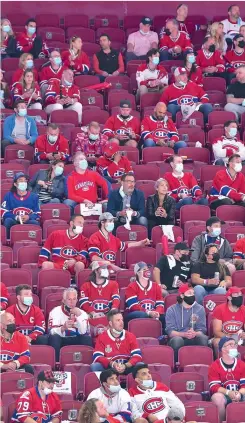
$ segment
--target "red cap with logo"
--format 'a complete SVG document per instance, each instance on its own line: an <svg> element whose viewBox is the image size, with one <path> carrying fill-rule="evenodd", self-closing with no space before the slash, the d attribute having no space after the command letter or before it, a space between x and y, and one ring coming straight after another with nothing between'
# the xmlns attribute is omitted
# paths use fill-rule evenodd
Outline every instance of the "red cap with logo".
<svg viewBox="0 0 245 423"><path fill-rule="evenodd" d="M119 152L119 147L117 143L112 143L114 142L107 144L104 149L104 156L109 159L111 159L115 154Z"/></svg>
<svg viewBox="0 0 245 423"><path fill-rule="evenodd" d="M226 297L233 295L231 294L241 293L241 289L239 287L233 286L234 287L230 287L227 292L226 295Z"/></svg>
<svg viewBox="0 0 245 423"><path fill-rule="evenodd" d="M180 293L178 294L185 294L185 291L186 293L189 289L193 289L192 288L189 284L182 284L179 288L178 292Z"/></svg>
<svg viewBox="0 0 245 423"><path fill-rule="evenodd" d="M185 68L183 67L177 67L174 71L174 76L177 77L180 75L186 74L187 72Z"/></svg>

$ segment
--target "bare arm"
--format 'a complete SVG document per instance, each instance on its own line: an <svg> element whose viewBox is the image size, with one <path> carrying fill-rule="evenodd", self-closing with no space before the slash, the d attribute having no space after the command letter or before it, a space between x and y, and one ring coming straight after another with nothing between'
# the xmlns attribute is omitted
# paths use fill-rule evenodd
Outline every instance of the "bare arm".
<svg viewBox="0 0 245 423"><path fill-rule="evenodd" d="M160 276L160 270L156 267L154 267L153 272L153 277L154 281L158 283L160 285L161 285Z"/></svg>
<svg viewBox="0 0 245 423"><path fill-rule="evenodd" d="M129 43L127 45L127 51L129 52L133 52L134 51L134 47L133 44Z"/></svg>
<svg viewBox="0 0 245 423"><path fill-rule="evenodd" d="M222 321L217 319L213 319L213 323L212 321L213 327L213 332L216 338L221 338L226 335L222 332Z"/></svg>
<svg viewBox="0 0 245 423"><path fill-rule="evenodd" d="M192 283L196 285L204 285L204 279L202 278L200 278L200 274L193 273L191 276Z"/></svg>

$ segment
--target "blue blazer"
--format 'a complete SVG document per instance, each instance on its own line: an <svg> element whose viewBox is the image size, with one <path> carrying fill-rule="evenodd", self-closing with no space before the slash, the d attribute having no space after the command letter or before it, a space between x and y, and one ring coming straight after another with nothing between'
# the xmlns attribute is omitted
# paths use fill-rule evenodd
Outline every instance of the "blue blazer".
<svg viewBox="0 0 245 423"><path fill-rule="evenodd" d="M107 207L107 211L111 213L112 215L116 217L117 213L118 212L123 210L123 199L120 193L118 188L117 190L113 190L109 195ZM145 216L145 199L144 194L141 190L135 189L134 189L133 193L132 193L130 205L133 210L138 212L138 216L137 217Z"/></svg>

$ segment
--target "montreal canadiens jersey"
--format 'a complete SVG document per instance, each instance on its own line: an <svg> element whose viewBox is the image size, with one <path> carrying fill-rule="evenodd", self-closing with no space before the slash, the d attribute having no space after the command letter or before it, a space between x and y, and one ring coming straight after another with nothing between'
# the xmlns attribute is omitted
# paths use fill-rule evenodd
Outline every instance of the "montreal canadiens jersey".
<svg viewBox="0 0 245 423"><path fill-rule="evenodd" d="M26 337L18 331L15 331L11 338L12 339L8 342L0 335L0 364L6 364L10 362L15 361L18 369L21 366L30 362L30 355L29 346Z"/></svg>
<svg viewBox="0 0 245 423"><path fill-rule="evenodd" d="M131 422L131 399L129 393L125 389L121 389L118 393L114 394L115 395L108 396L102 388L97 388L90 393L87 399L95 398L102 401L108 413L114 417L122 423L125 422ZM104 419L105 422L108 419ZM103 422L103 419L100 421Z"/></svg>
<svg viewBox="0 0 245 423"><path fill-rule="evenodd" d="M34 89L29 90L29 91L26 90L21 82L19 82L15 84L13 91L13 98L14 102L18 100L23 99L24 100L27 107L38 102L42 102L42 96L41 98L40 88L38 84L36 83L35 82ZM23 98L23 94L25 94L28 92L28 97ZM37 98L33 99L32 94L33 96L33 93L37 95Z"/></svg>
<svg viewBox="0 0 245 423"><path fill-rule="evenodd" d="M165 175L165 179L168 181L170 193L171 197L172 197L177 201L178 201L180 197L178 196L181 194L186 194L189 196L194 198L202 195L202 193L201 189L198 184L196 179L193 175L192 173L188 172L184 173L179 177L174 176L173 173L167 172Z"/></svg>
<svg viewBox="0 0 245 423"><path fill-rule="evenodd" d="M216 50L215 52L207 52L206 50L202 49L197 52L196 62L197 66L201 67L201 68L203 72L205 68L209 66L213 66L217 67L219 73L220 72L224 72L225 70L225 62L222 56L220 51Z"/></svg>
<svg viewBox="0 0 245 423"><path fill-rule="evenodd" d="M98 172L103 176L108 176L115 179L119 179L123 176L122 175L129 172L133 173L133 170L131 165L130 162L127 157L123 156L121 158L118 163L117 163L102 156L97 160L96 165L97 172Z"/></svg>
<svg viewBox="0 0 245 423"><path fill-rule="evenodd" d="M27 193L25 196L20 196L16 193L9 191L5 196L1 208L1 212L3 219L10 218L14 219L19 216L29 215L29 219L36 220L40 218L41 214L39 204L39 200L38 195L29 191Z"/></svg>
<svg viewBox="0 0 245 423"><path fill-rule="evenodd" d="M226 197L230 198L235 201L242 201L242 198L245 194L245 177L242 172L237 172L235 178L232 178L228 170L229 169L225 169L217 172L213 180L213 184L210 191L210 195L209 200L212 201L219 199L225 198Z"/></svg>
<svg viewBox="0 0 245 423"><path fill-rule="evenodd" d="M212 142L212 147L215 159L215 160L221 158L222 158L225 163L227 163L230 156L234 154L239 154L242 160L245 160L245 148L244 143L236 138L226 138L226 136L222 136L216 139L215 139L213 143Z"/></svg>
<svg viewBox="0 0 245 423"><path fill-rule="evenodd" d="M51 80L48 86L47 90L45 94L45 106L56 103L57 99L61 98L69 97L73 99L74 98L80 100L80 91L78 86L74 85L70 86L72 87L63 86L59 80Z"/></svg>
<svg viewBox="0 0 245 423"><path fill-rule="evenodd" d="M126 290L125 297L126 306L129 312L138 311L145 311L145 312L154 310L160 314L164 314L164 302L162 296L160 285L155 282L149 281L148 286L145 288L142 287L138 281L132 281L128 286Z"/></svg>
<svg viewBox="0 0 245 423"><path fill-rule="evenodd" d="M161 97L160 101L165 103L166 105L171 104L179 105L179 106L183 105L187 105L191 106L198 102L205 103L209 102L208 94L204 92L203 88L196 84L195 82L190 81L183 87L178 86L174 83L172 84L165 89Z"/></svg>
<svg viewBox="0 0 245 423"><path fill-rule="evenodd" d="M148 87L150 87L150 86L149 82L157 80L160 80L163 85L168 85L168 74L165 68L161 65L157 65L155 69L151 70L148 65L149 64L142 64L137 68L136 78L138 85L138 87L142 85L144 85Z"/></svg>
<svg viewBox="0 0 245 423"><path fill-rule="evenodd" d="M227 71L230 72L234 73L236 69L240 66L244 66L245 64L245 50L243 49L241 53L236 52L235 50L231 50L227 52L225 56L226 66Z"/></svg>
<svg viewBox="0 0 245 423"><path fill-rule="evenodd" d="M8 305L9 297L8 289L7 288L4 283L0 282L0 307L1 311L6 309Z"/></svg>
<svg viewBox="0 0 245 423"><path fill-rule="evenodd" d="M69 147L68 140L61 134L59 134L57 141L53 144L50 143L46 134L43 134L38 136L36 141L35 144L35 157L38 162L42 160L46 160L47 158L47 154L52 153L56 154L60 152L61 158L61 160L67 160L69 157Z"/></svg>
<svg viewBox="0 0 245 423"><path fill-rule="evenodd" d="M49 331L52 335L57 334L62 337L67 337L76 336L80 334L88 334L89 332L88 314L81 310L81 315L79 316L72 315L66 311L63 304L61 306L57 306L50 312L49 317L48 323ZM70 328L62 333L61 328L69 318L74 320L74 325Z"/></svg>
<svg viewBox="0 0 245 423"><path fill-rule="evenodd" d="M54 80L61 81L62 74L65 69L67 69L67 67L62 65L56 70L53 69L51 65L47 66L44 66L39 74L40 86L47 84L51 81L49 80Z"/></svg>
<svg viewBox="0 0 245 423"><path fill-rule="evenodd" d="M62 409L60 400L57 394L52 392L51 394L47 395L45 400L43 401L36 386L21 393L16 403L16 409L14 413L12 418L11 423L24 423L28 417L31 418L38 423L47 423L52 422L56 417L61 421L62 413Z"/></svg>
<svg viewBox="0 0 245 423"><path fill-rule="evenodd" d="M214 308L212 319L217 319L221 321L222 321L222 332L224 332L227 336L237 334L239 330L244 330L245 322L245 306L243 305L235 312L230 310L228 306L229 305L225 303L217 306Z"/></svg>
<svg viewBox="0 0 245 423"><path fill-rule="evenodd" d="M235 358L233 367L227 369L224 364L221 357L210 365L208 374L208 378L211 395L212 394L216 393L220 387L224 387L226 389L235 391L245 387L245 363L241 360Z"/></svg>
<svg viewBox="0 0 245 423"><path fill-rule="evenodd" d="M97 285L92 282L87 282L81 285L80 296L79 304L81 309L88 313L97 312L108 313L112 308L117 309L120 307L119 287L117 281L107 280L101 285Z"/></svg>
<svg viewBox="0 0 245 423"><path fill-rule="evenodd" d="M18 304L14 304L7 308L6 312L8 312L15 317L16 329L24 335L28 335L31 339L35 340L39 336L45 334L45 319L43 313L40 308L32 304L31 306L27 308L26 312L24 312L19 308ZM25 329L21 329L22 326L25 326Z"/></svg>
<svg viewBox="0 0 245 423"><path fill-rule="evenodd" d="M123 242L112 234L109 234L109 240L107 240L101 231L97 231L89 237L88 246L88 251L91 261L94 256L99 256L101 259L109 261L112 263L115 263L116 257L117 252L124 251L127 247L127 243Z"/></svg>
<svg viewBox="0 0 245 423"><path fill-rule="evenodd" d="M111 137L115 136L116 137L122 135L127 135L130 139L130 135L132 131L136 134L136 140L139 140L140 136L140 123L139 119L131 115L126 119L123 119L120 115L117 115L109 117L104 126L104 128L102 132L103 134L110 138Z"/></svg>
<svg viewBox="0 0 245 423"><path fill-rule="evenodd" d="M131 398L132 412L133 421L138 418L143 418L147 419L149 414L153 414L159 420L165 423L167 422L166 418L169 411L171 407L177 407L181 409L185 414L185 409L184 405L172 391L170 391L168 387L162 383L158 382L154 382L153 388L151 389L142 390L139 386L129 389L129 393Z"/></svg>
<svg viewBox="0 0 245 423"><path fill-rule="evenodd" d="M234 247L234 251L233 258L242 259L244 259L245 257L245 238L240 238L242 239L238 239Z"/></svg>
<svg viewBox="0 0 245 423"><path fill-rule="evenodd" d="M51 233L46 240L40 252L38 263L40 267L44 261L50 260L58 264L59 264L62 268L66 260L74 259L77 261L82 261L87 267L88 263L88 239L82 235L76 235L72 238L69 234L69 230L58 230Z"/></svg>
<svg viewBox="0 0 245 423"><path fill-rule="evenodd" d="M175 142L179 140L179 136L176 128L171 118L165 116L163 120L159 121L153 116L147 116L142 120L141 129L141 135L144 140L148 139L152 139L156 142L158 140L163 139L166 141L170 140Z"/></svg>
<svg viewBox="0 0 245 423"><path fill-rule="evenodd" d="M240 17L237 22L238 23L234 23L229 20L230 19L226 19L220 22L223 24L223 31L226 35L226 38L230 38L233 39L235 35L239 33L240 27L240 26L245 25L245 21L244 23Z"/></svg>
<svg viewBox="0 0 245 423"><path fill-rule="evenodd" d="M142 361L142 355L135 336L133 333L123 330L120 336L116 338L112 335L109 329L108 330L99 335L97 339L94 351L93 358L93 363L101 363L106 369L110 363L115 361L118 363L125 363L129 361L133 366L137 363Z"/></svg>
<svg viewBox="0 0 245 423"><path fill-rule="evenodd" d="M98 200L98 194L97 190L99 186L102 188L102 198L108 198L108 186L106 180L100 175L96 171L91 171L87 169L83 174L80 174L75 171L71 172L68 176L66 180L67 198L68 198L79 203L83 202L86 199L95 204Z"/></svg>
<svg viewBox="0 0 245 423"><path fill-rule="evenodd" d="M182 51L189 50L187 51L192 51L193 47L188 34L184 32L179 31L177 37L173 38L171 35L169 36L165 34L163 36L160 40L160 51L164 51L166 50L172 53L172 49L177 46L181 47Z"/></svg>

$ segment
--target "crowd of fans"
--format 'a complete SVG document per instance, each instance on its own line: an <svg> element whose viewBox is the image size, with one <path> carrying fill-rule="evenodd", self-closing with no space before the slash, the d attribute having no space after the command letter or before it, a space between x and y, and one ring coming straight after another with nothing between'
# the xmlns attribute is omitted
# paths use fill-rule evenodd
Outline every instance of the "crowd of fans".
<svg viewBox="0 0 245 423"><path fill-rule="evenodd" d="M232 285L232 275L245 269L245 238L240 236L232 246L222 232L223 221L215 215L216 209L223 205L238 206L245 206L245 178L242 166L245 160L245 148L239 134L245 108L245 26L237 5L230 5L227 19L207 25L194 25L188 18L188 7L181 3L177 8L175 17L167 19L159 33L152 31L152 19L143 16L138 31L129 34L125 52L112 48L113 42L105 32L99 38L100 50L90 58L83 49L82 39L75 35L70 39L69 51L52 48L38 35L35 19L28 19L23 33L15 35L9 19L1 19L1 60L19 57L19 67L13 74L9 85L4 79L4 70L0 72L0 101L2 111L13 108L13 113L4 118L1 145L2 160L13 145L33 149L33 163L43 165L30 179L28 172L18 171L13 176L11 188L4 197L1 210L2 220L9 241L14 225L42 225L42 206L48 204L69 206L70 216L67 229L53 230L46 238L40 250L37 266L40 271L63 270L70 272L71 286L63 290L61 302L45 316L42 309L34 304L32 286L18 281L15 289L16 299L12 302L6 285L1 283L1 346L0 373L21 371L35 375L31 362L30 345L48 345L54 348L56 362L60 362L60 352L63 346L82 345L94 347L90 372L99 372L100 387L91 392L82 405L77 419L78 423L122 423L185 422L185 404L165 383L156 381L144 360L139 342L134 333L128 330L132 321L141 318L160 321L163 336L159 339L173 349L174 363L178 363L180 347L189 346L212 347L215 359L209 367L208 378L211 402L217 406L220 422L225 421L228 403L245 401L245 362L239 356L238 346L245 345L245 307L243 303L243 289ZM189 146L177 126L177 115L181 112L183 123L197 111L202 113L205 128L214 106L204 88L204 77L222 77L227 85L225 110L233 113L234 118L223 123L223 136L217 137L211 145L213 165L218 166L209 192L204 191L179 150ZM135 100L138 105L148 93L160 94L153 111L139 119L129 98L118 100L118 112L110 115L103 125L94 120L83 126L83 108L80 89L75 78L92 73L98 76L102 85L108 77L124 76L129 63L134 60L140 60L135 77ZM36 386L20 393L11 422L32 423L40 416L46 422L59 423L62 419L62 402L53 390L56 379L51 370L35 374ZM142 189L137 188L134 167L121 148L128 148L142 155L144 148L168 147L167 159L162 159L169 168L155 183L154 194L146 195ZM153 230L159 226L170 241L174 252L164 251L153 267L136 257L123 297L117 280L118 272L123 272L118 254L152 245ZM181 208L192 204L209 207L211 213L205 224L206 230L196 235L191 243L173 238L173 226L178 224ZM58 125L52 121L52 113L60 110L75 110L80 128L73 143L63 135ZM132 230L130 225L139 225L147 234L143 239L124 241L120 238L120 229ZM45 111L49 120L44 133L39 134L39 125L27 110ZM212 293L224 300L217 306L212 302L212 333L208 324L205 300ZM97 215L98 229L88 238L83 235L87 210L91 217ZM197 49L192 41L198 30L204 33L202 45ZM35 67L38 57L48 59L39 72ZM78 286L79 274L91 270L85 282ZM168 60L179 60L170 73L166 69ZM125 390L125 376L135 381L129 389ZM174 299L170 306L165 305L172 294ZM99 325L102 333L92 332ZM196 138L196 149L201 146ZM67 166L73 169L66 174Z"/></svg>

